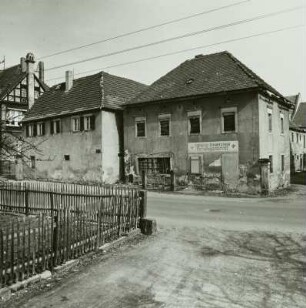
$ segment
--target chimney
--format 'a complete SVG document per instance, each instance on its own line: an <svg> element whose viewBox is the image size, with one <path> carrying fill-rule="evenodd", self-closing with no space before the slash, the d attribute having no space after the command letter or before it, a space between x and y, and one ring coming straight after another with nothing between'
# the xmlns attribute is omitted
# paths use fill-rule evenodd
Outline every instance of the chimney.
<svg viewBox="0 0 306 308"><path fill-rule="evenodd" d="M65 91L67 92L68 91L72 88L73 84L73 75L72 71L66 71L65 75L66 79Z"/></svg>
<svg viewBox="0 0 306 308"><path fill-rule="evenodd" d="M28 105L28 109L32 109L31 108L33 105L35 100L34 91L35 82L34 73L34 64L35 62L33 53L28 53L26 56L25 62L26 62L27 81Z"/></svg>
<svg viewBox="0 0 306 308"><path fill-rule="evenodd" d="M44 62L40 61L38 64L38 69L39 79L44 82Z"/></svg>
<svg viewBox="0 0 306 308"><path fill-rule="evenodd" d="M21 72L24 73L27 71L26 59L23 57L21 57L20 60Z"/></svg>

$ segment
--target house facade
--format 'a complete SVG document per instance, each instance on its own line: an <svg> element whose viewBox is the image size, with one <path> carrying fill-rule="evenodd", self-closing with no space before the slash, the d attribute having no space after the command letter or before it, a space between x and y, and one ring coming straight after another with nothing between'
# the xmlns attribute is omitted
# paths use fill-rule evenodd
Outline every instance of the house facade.
<svg viewBox="0 0 306 308"><path fill-rule="evenodd" d="M203 181L207 184L221 182L223 188L248 192L256 192L261 190L263 186L262 181L265 176L269 190L288 186L290 182L289 110L289 103L284 97L229 53L224 52L205 56L201 55L185 62L155 82L124 107L124 147L129 156L130 173L140 174L144 171L148 174L161 174L173 171L178 185L191 184Z"/></svg>
<svg viewBox="0 0 306 308"><path fill-rule="evenodd" d="M306 169L306 103L300 101L300 96L299 95L287 97L292 102L291 115L292 113L290 124L290 141L291 171L292 173L296 172L305 171Z"/></svg>
<svg viewBox="0 0 306 308"><path fill-rule="evenodd" d="M83 182L94 182L113 183L119 180L122 175L123 161L122 110L121 105L140 92L145 86L134 81L101 72L97 74L73 80L72 72L66 72L66 82L53 87L38 99L23 121L24 136L29 143L33 144L36 148L27 153L30 158L23 171L24 177L29 178Z"/></svg>
<svg viewBox="0 0 306 308"><path fill-rule="evenodd" d="M0 88L1 120L1 174L14 173L14 171L9 172L10 166L14 164L16 154L18 154L18 138L21 136L22 132L21 122L25 114L33 105L36 99L45 92L48 88L44 81L44 67L43 62L39 62L37 68L38 74L35 73L35 61L33 53L28 53L25 58L21 58L19 64L0 71Z"/></svg>

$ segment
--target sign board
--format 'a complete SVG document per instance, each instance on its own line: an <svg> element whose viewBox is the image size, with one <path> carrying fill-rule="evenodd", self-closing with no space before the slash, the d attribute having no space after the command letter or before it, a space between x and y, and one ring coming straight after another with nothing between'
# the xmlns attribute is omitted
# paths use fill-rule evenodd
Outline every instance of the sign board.
<svg viewBox="0 0 306 308"><path fill-rule="evenodd" d="M216 142L206 142L188 143L188 153L198 153L217 152L238 152L239 148L238 143L238 141L220 141Z"/></svg>

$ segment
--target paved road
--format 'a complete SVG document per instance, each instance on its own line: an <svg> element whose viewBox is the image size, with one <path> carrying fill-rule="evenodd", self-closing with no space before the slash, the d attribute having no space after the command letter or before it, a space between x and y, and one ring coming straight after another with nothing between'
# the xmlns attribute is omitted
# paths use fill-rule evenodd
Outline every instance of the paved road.
<svg viewBox="0 0 306 308"><path fill-rule="evenodd" d="M85 268L77 275L72 275L50 290L32 298L17 303L18 307L44 308L51 307L67 308L72 307L198 307L254 308L306 307L305 269L306 260L305 249L305 222L306 206L305 201L306 189L302 190L288 197L264 199L242 199L149 193L149 215L158 219L159 233L133 246L122 249L111 259Z"/></svg>

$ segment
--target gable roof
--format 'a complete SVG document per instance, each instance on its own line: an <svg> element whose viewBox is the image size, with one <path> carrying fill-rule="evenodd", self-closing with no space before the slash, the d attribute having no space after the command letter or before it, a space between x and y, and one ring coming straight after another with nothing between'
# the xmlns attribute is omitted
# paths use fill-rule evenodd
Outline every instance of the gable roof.
<svg viewBox="0 0 306 308"><path fill-rule="evenodd" d="M0 100L10 92L11 92L16 85L26 76L26 73L21 71L21 67L20 65L16 65L11 67L10 67L2 71L0 71Z"/></svg>
<svg viewBox="0 0 306 308"><path fill-rule="evenodd" d="M294 116L293 121L295 125L301 128L306 128L306 102L301 102Z"/></svg>
<svg viewBox="0 0 306 308"><path fill-rule="evenodd" d="M0 71L0 100L12 91L17 85L20 82L27 76L27 72L22 72L20 63L17 65L13 66L6 69L2 71ZM45 91L49 88L43 81L37 78L37 75L36 77L37 79Z"/></svg>
<svg viewBox="0 0 306 308"><path fill-rule="evenodd" d="M104 72L100 72L96 74L80 78L74 80L72 88L66 92L65 89L65 82L52 86L49 90L39 97L33 106L26 115L23 121L28 121L41 118L52 117L100 108L121 109L121 105L125 103L134 97L147 87L146 85L124 78L116 76Z"/></svg>
<svg viewBox="0 0 306 308"><path fill-rule="evenodd" d="M197 96L223 92L248 89L255 89L263 88L284 99L280 93L267 83L241 62L228 52L223 52L206 55L199 55L192 59L186 61L156 81L144 91L127 104L133 104L174 99L179 98L184 98L192 96Z"/></svg>

